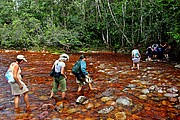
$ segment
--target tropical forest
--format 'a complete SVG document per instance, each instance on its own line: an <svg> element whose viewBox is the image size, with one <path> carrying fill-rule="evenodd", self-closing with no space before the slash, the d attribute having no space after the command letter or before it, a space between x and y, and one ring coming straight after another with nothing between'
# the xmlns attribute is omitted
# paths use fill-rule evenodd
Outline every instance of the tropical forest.
<svg viewBox="0 0 180 120"><path fill-rule="evenodd" d="M0 120L180 120L180 0L0 0L0 101Z"/></svg>
<svg viewBox="0 0 180 120"><path fill-rule="evenodd" d="M139 0L3 0L0 5L1 10L0 13L0 47L4 49L21 49L34 50L38 51L44 49L53 52L59 52L68 51L72 52L83 51L102 50L123 53L128 53L132 50L133 46L137 46L144 54L146 48L150 45L167 43L172 46L172 55L175 58L180 58L180 1L176 0L145 0L147 1Z"/></svg>

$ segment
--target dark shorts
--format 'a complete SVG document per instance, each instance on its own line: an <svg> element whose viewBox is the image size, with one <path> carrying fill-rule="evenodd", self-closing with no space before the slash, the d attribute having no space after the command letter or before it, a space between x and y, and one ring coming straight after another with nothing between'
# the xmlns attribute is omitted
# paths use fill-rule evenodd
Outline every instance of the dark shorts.
<svg viewBox="0 0 180 120"><path fill-rule="evenodd" d="M92 83L93 82L92 78L86 75L87 76L80 76L76 77L76 83L82 86L86 84Z"/></svg>

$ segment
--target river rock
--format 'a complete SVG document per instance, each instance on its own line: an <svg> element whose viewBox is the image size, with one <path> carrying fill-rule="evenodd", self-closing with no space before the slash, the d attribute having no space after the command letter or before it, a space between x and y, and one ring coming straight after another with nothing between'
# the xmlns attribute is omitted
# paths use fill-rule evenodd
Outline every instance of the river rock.
<svg viewBox="0 0 180 120"><path fill-rule="evenodd" d="M131 88L136 88L137 86L133 84L130 84L126 87Z"/></svg>
<svg viewBox="0 0 180 120"><path fill-rule="evenodd" d="M147 95L139 95L138 98L142 100L147 100Z"/></svg>
<svg viewBox="0 0 180 120"><path fill-rule="evenodd" d="M175 108L180 110L180 104L176 105L174 105Z"/></svg>
<svg viewBox="0 0 180 120"><path fill-rule="evenodd" d="M121 105L131 106L132 104L132 100L127 97L123 96L122 96L120 97L116 100L117 105L118 104L123 104Z"/></svg>
<svg viewBox="0 0 180 120"><path fill-rule="evenodd" d="M159 87L157 91L159 93L164 93L165 92L162 87Z"/></svg>
<svg viewBox="0 0 180 120"><path fill-rule="evenodd" d="M102 102L106 102L113 99L113 97L102 97L101 100Z"/></svg>
<svg viewBox="0 0 180 120"><path fill-rule="evenodd" d="M178 64L173 67L180 68L180 64Z"/></svg>
<svg viewBox="0 0 180 120"><path fill-rule="evenodd" d="M102 70L98 70L98 72L100 72L104 73L106 71Z"/></svg>
<svg viewBox="0 0 180 120"><path fill-rule="evenodd" d="M119 112L115 113L116 120L126 120L126 113L124 112Z"/></svg>
<svg viewBox="0 0 180 120"><path fill-rule="evenodd" d="M102 95L107 97L112 96L114 95L115 89L116 88L108 88L107 90L102 93Z"/></svg>
<svg viewBox="0 0 180 120"><path fill-rule="evenodd" d="M153 85L149 87L150 92L151 91L154 91L158 89L158 86L157 85Z"/></svg>
<svg viewBox="0 0 180 120"><path fill-rule="evenodd" d="M177 87L171 87L173 88L168 88L167 91L169 93L177 93L179 91Z"/></svg>
<svg viewBox="0 0 180 120"><path fill-rule="evenodd" d="M143 89L142 88L141 93L146 94L150 93L149 92L149 90L147 89Z"/></svg>
<svg viewBox="0 0 180 120"><path fill-rule="evenodd" d="M114 107L112 106L108 106L110 107L107 107L98 111L98 113L102 114L106 114L112 111L113 109L114 111Z"/></svg>
<svg viewBox="0 0 180 120"><path fill-rule="evenodd" d="M84 102L88 99L84 96L80 96L76 99L76 103L80 104L84 104L82 103Z"/></svg>
<svg viewBox="0 0 180 120"><path fill-rule="evenodd" d="M178 97L178 94L171 93L167 93L163 95L166 97Z"/></svg>

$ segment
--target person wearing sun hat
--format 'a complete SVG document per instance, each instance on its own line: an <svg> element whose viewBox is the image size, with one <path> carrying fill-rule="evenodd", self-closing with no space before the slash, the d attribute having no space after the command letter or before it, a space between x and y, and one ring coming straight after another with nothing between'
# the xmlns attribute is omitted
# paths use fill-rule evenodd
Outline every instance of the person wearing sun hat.
<svg viewBox="0 0 180 120"><path fill-rule="evenodd" d="M16 96L14 98L14 104L15 110L17 113L20 109L19 108L20 97L23 93L24 97L24 100L26 104L26 110L29 111L30 111L30 106L28 92L29 91L27 87L23 81L22 82L22 77L21 73L20 64L24 63L22 62L27 62L27 59L23 56L25 55L18 55L17 54L16 61L11 63L8 69L9 70L11 70L13 74L13 77L15 81L14 83L9 82L11 83L9 83L11 87L12 95Z"/></svg>
<svg viewBox="0 0 180 120"><path fill-rule="evenodd" d="M55 61L52 67L52 70L55 66L55 73L53 77L53 87L51 91L50 98L52 98L55 92L56 93L58 91L58 87L60 86L62 94L62 99L65 99L66 91L67 91L66 82L67 77L65 73L65 69L66 65L65 62L69 60L69 56L68 55L64 53L65 54L62 54L60 55L58 60Z"/></svg>

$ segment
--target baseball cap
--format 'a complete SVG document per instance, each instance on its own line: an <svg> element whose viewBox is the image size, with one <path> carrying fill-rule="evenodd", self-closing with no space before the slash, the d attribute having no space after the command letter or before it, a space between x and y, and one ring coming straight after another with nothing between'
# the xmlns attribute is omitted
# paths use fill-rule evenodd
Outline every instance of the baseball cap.
<svg viewBox="0 0 180 120"><path fill-rule="evenodd" d="M17 55L17 59L21 59L25 61L26 62L27 62L26 57L25 59L24 55Z"/></svg>

